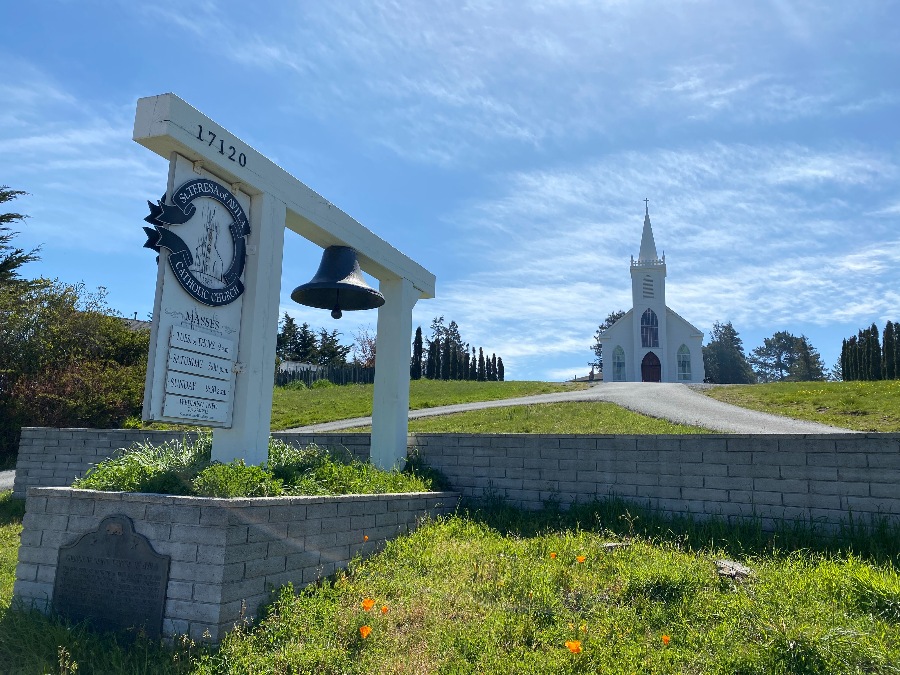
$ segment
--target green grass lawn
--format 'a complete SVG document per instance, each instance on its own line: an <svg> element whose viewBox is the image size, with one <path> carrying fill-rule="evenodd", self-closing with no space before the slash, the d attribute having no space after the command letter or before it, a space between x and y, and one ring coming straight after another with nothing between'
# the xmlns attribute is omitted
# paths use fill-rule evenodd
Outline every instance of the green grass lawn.
<svg viewBox="0 0 900 675"><path fill-rule="evenodd" d="M718 400L752 409L799 419L808 420L859 431L886 432L900 432L900 380L866 382L789 382L712 388L703 392Z"/></svg>
<svg viewBox="0 0 900 675"><path fill-rule="evenodd" d="M612 403L598 402L568 402L560 403L504 407L409 420L409 432L438 433L518 433L563 434L687 434L712 433L702 428L677 424L645 416L622 408ZM370 430L366 427L358 430Z"/></svg>
<svg viewBox="0 0 900 675"><path fill-rule="evenodd" d="M263 619L231 633L215 651L180 639L173 650L142 640L115 639L38 616L8 611L8 591L0 601L0 672L35 673L83 673L304 673L327 674L436 673L739 673L745 675L776 673L900 673L900 558L895 531L845 533L846 539L829 540L804 527L768 535L753 524L733 528L719 521L699 523L686 519L664 519L634 506L614 501L574 507L569 513L549 509L533 515L496 504L427 523L413 534L398 537L381 553L297 594L288 588L276 593ZM745 583L718 578L714 561L727 557L748 565L754 573ZM6 535L0 541L0 577L11 577L14 545ZM0 533L15 532L22 508L11 508L8 498L0 504L4 518ZM607 551L603 544L620 541L628 545Z"/></svg>
<svg viewBox="0 0 900 675"><path fill-rule="evenodd" d="M272 409L272 429L277 430L357 417L363 417L372 415L373 385L345 385L307 389L275 388ZM418 409L463 403L511 398L585 388L584 384L518 381L496 382L456 381L442 381L421 379L410 382L410 409Z"/></svg>

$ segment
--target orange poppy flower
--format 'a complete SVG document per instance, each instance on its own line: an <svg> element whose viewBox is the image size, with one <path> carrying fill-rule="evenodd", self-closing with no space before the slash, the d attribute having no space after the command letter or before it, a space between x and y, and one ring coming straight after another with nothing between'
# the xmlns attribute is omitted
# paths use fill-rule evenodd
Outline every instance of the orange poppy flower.
<svg viewBox="0 0 900 675"><path fill-rule="evenodd" d="M369 598L365 598L362 602L362 607L364 611L370 611L374 607L375 603L374 599Z"/></svg>
<svg viewBox="0 0 900 675"><path fill-rule="evenodd" d="M577 654L582 652L582 648L580 640L572 640L570 641L566 641L565 645L569 650L572 654Z"/></svg>
<svg viewBox="0 0 900 675"><path fill-rule="evenodd" d="M551 552L549 555L551 559L555 559L557 557L557 553L555 552Z"/></svg>
<svg viewBox="0 0 900 675"><path fill-rule="evenodd" d="M359 628L359 631L362 638L365 639L368 637L372 630L371 626L365 625L364 625Z"/></svg>
<svg viewBox="0 0 900 675"><path fill-rule="evenodd" d="M579 563L584 563L586 559L586 556L584 555L578 555L580 556L576 556L576 561Z"/></svg>
<svg viewBox="0 0 900 675"><path fill-rule="evenodd" d="M386 614L389 611L387 606L385 605L383 606L382 606L380 610L382 614Z"/></svg>
<svg viewBox="0 0 900 675"><path fill-rule="evenodd" d="M670 636L666 634L665 633L662 637L662 641L664 645L668 645L670 641Z"/></svg>
<svg viewBox="0 0 900 675"><path fill-rule="evenodd" d="M364 538L364 542L369 540L369 536L368 535L364 535L363 540Z"/></svg>

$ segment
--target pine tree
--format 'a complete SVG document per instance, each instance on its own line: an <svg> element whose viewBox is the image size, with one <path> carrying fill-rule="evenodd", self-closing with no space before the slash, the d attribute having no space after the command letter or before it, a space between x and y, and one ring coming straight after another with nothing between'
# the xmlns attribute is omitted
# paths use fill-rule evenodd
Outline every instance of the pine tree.
<svg viewBox="0 0 900 675"><path fill-rule="evenodd" d="M486 374L485 361L482 348L478 348L477 381L486 381Z"/></svg>
<svg viewBox="0 0 900 675"><path fill-rule="evenodd" d="M791 379L795 381L820 381L825 379L825 368L824 363L819 353L811 344L805 335L801 335L796 341L794 362L791 369Z"/></svg>
<svg viewBox="0 0 900 675"><path fill-rule="evenodd" d="M755 382L756 378L744 354L742 341L730 321L723 324L715 321L711 333L711 340L703 349L704 366L707 381L721 384L730 383L746 384Z"/></svg>
<svg viewBox="0 0 900 675"><path fill-rule="evenodd" d="M351 346L345 346L339 343L340 332L336 329L329 331L322 327L319 332L318 343L317 364L325 366L343 366L347 365L347 357L351 350Z"/></svg>
<svg viewBox="0 0 900 675"><path fill-rule="evenodd" d="M505 381L505 370L502 358L498 358L497 363L497 375L499 381Z"/></svg>
<svg viewBox="0 0 900 675"><path fill-rule="evenodd" d="M423 341L421 325L416 329L413 344L410 371L410 376L414 381L422 378Z"/></svg>
<svg viewBox="0 0 900 675"><path fill-rule="evenodd" d="M276 337L276 355L283 360L288 361L295 361L295 355L298 333L298 328L294 319L286 311L280 323L279 331Z"/></svg>
<svg viewBox="0 0 900 675"><path fill-rule="evenodd" d="M23 222L28 216L17 213L0 213L0 288L5 286L18 285L25 283L18 273L18 269L26 263L39 260L38 254L39 248L27 252L23 249L10 245L17 233L12 230L6 225ZM0 186L0 205L27 193L21 191L8 189L8 186Z"/></svg>
<svg viewBox="0 0 900 675"><path fill-rule="evenodd" d="M319 346L317 336L308 323L305 322L299 326L294 351L297 360L304 363L317 363L319 355Z"/></svg>

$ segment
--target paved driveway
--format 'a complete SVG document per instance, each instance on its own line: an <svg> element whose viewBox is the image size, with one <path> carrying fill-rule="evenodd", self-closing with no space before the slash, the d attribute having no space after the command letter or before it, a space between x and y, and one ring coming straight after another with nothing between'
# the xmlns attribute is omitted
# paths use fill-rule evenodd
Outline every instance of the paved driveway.
<svg viewBox="0 0 900 675"><path fill-rule="evenodd" d="M637 412L683 424L700 426L717 431L742 434L796 434L857 433L850 430L753 411L714 400L685 385L669 383L601 383L580 391L562 392L509 399L452 405L410 411L409 419L473 410L520 405L577 401L608 401ZM325 432L370 425L372 417L364 417L295 428L288 431Z"/></svg>

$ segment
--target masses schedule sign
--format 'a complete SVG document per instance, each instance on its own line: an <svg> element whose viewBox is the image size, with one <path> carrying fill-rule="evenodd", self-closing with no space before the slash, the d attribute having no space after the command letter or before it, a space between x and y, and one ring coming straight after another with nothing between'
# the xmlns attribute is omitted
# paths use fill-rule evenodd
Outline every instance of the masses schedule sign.
<svg viewBox="0 0 900 675"><path fill-rule="evenodd" d="M145 393L144 420L176 422L228 428L232 423L237 356L244 291L243 275L247 252L246 238L250 235L249 200L237 190L225 185L195 164L176 154L172 159L169 184L165 195L155 203L149 202L150 214L145 220L153 226L144 228L148 238L145 246L159 253L152 342Z"/></svg>

